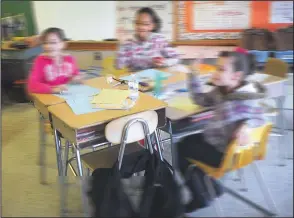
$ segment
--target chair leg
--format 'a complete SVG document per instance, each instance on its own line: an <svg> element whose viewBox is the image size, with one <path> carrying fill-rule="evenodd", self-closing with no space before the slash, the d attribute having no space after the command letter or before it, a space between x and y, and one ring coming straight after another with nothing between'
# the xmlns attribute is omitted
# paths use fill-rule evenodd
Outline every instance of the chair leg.
<svg viewBox="0 0 294 218"><path fill-rule="evenodd" d="M162 142L161 133L160 129L155 130L157 131L158 138L160 143L161 150L164 151L164 143Z"/></svg>
<svg viewBox="0 0 294 218"><path fill-rule="evenodd" d="M263 176L258 167L256 163L254 161L251 165L255 174L261 190L263 193L264 198L267 203L269 207L269 208L273 208L274 211L272 212L276 215L278 215L278 210L270 192L265 182Z"/></svg>
<svg viewBox="0 0 294 218"><path fill-rule="evenodd" d="M56 153L57 163L58 172L58 176L62 176L63 172L62 154L61 156L62 151L61 142L58 131L55 128L54 132L55 144Z"/></svg>
<svg viewBox="0 0 294 218"><path fill-rule="evenodd" d="M208 190L208 192L212 200L216 200L215 201L213 204L213 206L216 212L218 217L223 217L223 212L221 207L220 202L216 194L216 192L212 183L211 178L207 175L206 174L204 178L206 186Z"/></svg>
<svg viewBox="0 0 294 218"><path fill-rule="evenodd" d="M78 170L78 175L82 177L83 175L83 170L82 163L81 161L79 148L75 147L76 158Z"/></svg>
<svg viewBox="0 0 294 218"><path fill-rule="evenodd" d="M46 165L46 136L44 128L44 120L41 114L39 114L39 147L40 151L39 156L40 174L40 183L42 184L46 184L46 174L47 170Z"/></svg>
<svg viewBox="0 0 294 218"><path fill-rule="evenodd" d="M237 174L238 174L240 179L241 185L240 191L247 192L248 190L247 186L246 185L246 177L244 175L244 170L245 169L241 168L237 170Z"/></svg>

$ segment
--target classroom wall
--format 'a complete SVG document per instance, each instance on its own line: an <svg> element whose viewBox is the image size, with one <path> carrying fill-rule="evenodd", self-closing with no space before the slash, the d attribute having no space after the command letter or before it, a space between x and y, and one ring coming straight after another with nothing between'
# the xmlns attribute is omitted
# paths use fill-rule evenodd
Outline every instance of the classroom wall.
<svg viewBox="0 0 294 218"><path fill-rule="evenodd" d="M75 40L102 40L106 38L114 38L116 29L116 1L33 1L33 5L35 17L37 28L38 33L47 28L52 26L59 27L65 30L66 37Z"/></svg>

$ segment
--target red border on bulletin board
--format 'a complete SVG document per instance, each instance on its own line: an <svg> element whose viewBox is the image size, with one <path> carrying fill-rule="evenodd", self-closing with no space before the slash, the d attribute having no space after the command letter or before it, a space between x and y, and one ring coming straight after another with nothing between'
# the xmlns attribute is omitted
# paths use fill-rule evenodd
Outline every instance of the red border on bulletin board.
<svg viewBox="0 0 294 218"><path fill-rule="evenodd" d="M273 24L269 23L271 1L251 1L251 28L255 27L256 28L264 28L268 29L272 31L277 29L280 28L289 26L291 24L287 23ZM187 1L185 2L186 6L186 22L187 32L193 33L214 32L241 32L244 30L242 29L233 29L227 30L229 29L217 30L194 30L193 27L193 7L194 1ZM215 1L216 3L221 5L225 1Z"/></svg>

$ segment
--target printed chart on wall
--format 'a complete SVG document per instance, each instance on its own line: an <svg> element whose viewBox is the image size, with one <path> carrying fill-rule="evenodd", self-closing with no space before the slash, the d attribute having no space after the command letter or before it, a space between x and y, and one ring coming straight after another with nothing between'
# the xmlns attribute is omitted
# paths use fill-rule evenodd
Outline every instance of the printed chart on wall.
<svg viewBox="0 0 294 218"><path fill-rule="evenodd" d="M172 40L173 26L173 13L172 15L173 7L173 1L117 1L117 36L119 40L124 40L128 39L133 36L134 32L134 26L135 12L142 7L150 7L156 11L161 19L162 23L162 28L160 32L169 40Z"/></svg>
<svg viewBox="0 0 294 218"><path fill-rule="evenodd" d="M190 40L213 39L235 39L240 38L241 34L240 34L244 29L253 28L251 27L266 28L272 30L281 27L287 26L292 23L293 24L293 1L181 1L177 3L178 18L176 28L177 26L177 40Z"/></svg>

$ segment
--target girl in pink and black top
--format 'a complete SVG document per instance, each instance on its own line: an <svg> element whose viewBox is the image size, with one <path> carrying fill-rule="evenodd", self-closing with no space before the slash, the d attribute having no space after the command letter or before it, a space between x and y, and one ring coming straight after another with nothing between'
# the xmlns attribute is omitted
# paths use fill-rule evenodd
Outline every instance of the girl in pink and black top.
<svg viewBox="0 0 294 218"><path fill-rule="evenodd" d="M159 18L155 12L151 8L145 7L136 12L135 23L135 34L133 39L128 40L121 46L117 55L117 59L116 64L118 69L126 67L133 71L141 70L151 68L165 67L169 67L178 64L179 60L178 55L175 50L171 47L164 36L158 33L161 26L161 22Z"/></svg>
<svg viewBox="0 0 294 218"><path fill-rule="evenodd" d="M65 35L62 29L56 28L48 28L42 33L41 38L43 44L43 48L45 52L37 57L34 62L33 68L28 80L28 89L29 93L40 93L44 94L55 93L59 93L67 90L66 84L70 82L80 82L81 80L78 68L74 59L71 55L65 54L63 53L63 49L65 45Z"/></svg>

